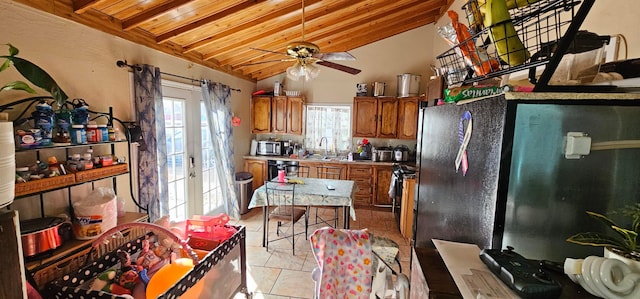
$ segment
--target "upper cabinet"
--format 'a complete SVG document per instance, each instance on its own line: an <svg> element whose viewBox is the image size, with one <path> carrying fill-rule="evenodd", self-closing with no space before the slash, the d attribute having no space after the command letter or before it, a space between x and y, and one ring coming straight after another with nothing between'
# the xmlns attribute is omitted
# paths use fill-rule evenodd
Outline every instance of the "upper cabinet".
<svg viewBox="0 0 640 299"><path fill-rule="evenodd" d="M397 138L398 139L415 139L417 135L417 123L420 101L421 97L408 97L404 98L386 97L355 97L353 108L353 137Z"/></svg>
<svg viewBox="0 0 640 299"><path fill-rule="evenodd" d="M271 96L253 96L251 103L251 130L253 134L262 133L271 133Z"/></svg>
<svg viewBox="0 0 640 299"><path fill-rule="evenodd" d="M396 138L397 130L397 124L398 106L397 99L393 97L355 97L353 107L353 137L367 137L390 138Z"/></svg>
<svg viewBox="0 0 640 299"><path fill-rule="evenodd" d="M417 137L417 122L419 111L420 101L420 97L408 97L404 98L400 98L398 101L398 124L397 139L411 139L415 140Z"/></svg>
<svg viewBox="0 0 640 299"><path fill-rule="evenodd" d="M302 135L303 120L304 97L298 96L294 97L284 96L254 96L252 99L251 129L253 134L264 133L281 133Z"/></svg>
<svg viewBox="0 0 640 299"><path fill-rule="evenodd" d="M365 97L354 97L352 127L354 137L376 137L376 122L377 102L377 98Z"/></svg>

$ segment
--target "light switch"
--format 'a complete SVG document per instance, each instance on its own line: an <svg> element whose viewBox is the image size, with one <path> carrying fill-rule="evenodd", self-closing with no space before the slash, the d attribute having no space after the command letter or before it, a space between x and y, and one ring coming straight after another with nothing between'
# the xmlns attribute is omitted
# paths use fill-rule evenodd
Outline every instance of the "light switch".
<svg viewBox="0 0 640 299"><path fill-rule="evenodd" d="M580 159L581 157L589 154L591 149L591 139L586 133L580 132L568 132L566 137L565 156L566 159Z"/></svg>

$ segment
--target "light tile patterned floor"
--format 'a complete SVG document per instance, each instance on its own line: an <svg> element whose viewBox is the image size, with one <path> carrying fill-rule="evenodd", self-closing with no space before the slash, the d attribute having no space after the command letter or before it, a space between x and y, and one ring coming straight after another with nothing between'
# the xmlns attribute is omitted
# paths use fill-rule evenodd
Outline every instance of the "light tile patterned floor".
<svg viewBox="0 0 640 299"><path fill-rule="evenodd" d="M259 299L286 299L312 298L314 286L311 276L311 272L317 264L311 252L309 241L305 239L303 235L298 236L296 240L296 256L292 255L291 245L286 239L269 244L269 253L262 245L262 210L257 208L242 216L236 224L245 225L247 233L247 257L248 287L254 298ZM410 246L409 241L402 237L393 214L389 211L357 209L356 213L357 221L351 221L351 229L357 229L368 228L374 235L387 237L398 243L400 248L400 260L403 273L409 276ZM328 217L333 215L333 211L329 209L320 209L320 214ZM296 229L303 228L304 221L300 220ZM319 225L309 227L309 233L320 227ZM275 234L275 223L270 228L270 233ZM314 213L310 218L310 222L314 221ZM236 298L244 298L244 295L240 294ZM310 209L313 214L315 209Z"/></svg>

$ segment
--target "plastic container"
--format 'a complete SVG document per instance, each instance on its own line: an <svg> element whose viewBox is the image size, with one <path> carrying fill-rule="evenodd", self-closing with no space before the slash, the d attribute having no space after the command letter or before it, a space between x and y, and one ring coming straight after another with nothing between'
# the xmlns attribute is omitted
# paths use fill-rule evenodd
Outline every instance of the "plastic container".
<svg viewBox="0 0 640 299"><path fill-rule="evenodd" d="M108 142L109 140L108 129L106 124L102 124L104 125L98 125L98 131L99 135L98 142Z"/></svg>
<svg viewBox="0 0 640 299"><path fill-rule="evenodd" d="M71 142L74 144L86 144L87 142L86 132L84 126L85 125L72 125L71 128Z"/></svg>
<svg viewBox="0 0 640 299"><path fill-rule="evenodd" d="M108 141L116 141L115 131L113 127L111 126L110 126L107 128L108 132Z"/></svg>
<svg viewBox="0 0 640 299"><path fill-rule="evenodd" d="M87 125L86 134L86 141L90 143L94 143L99 142L98 135L98 126L95 124L89 124Z"/></svg>
<svg viewBox="0 0 640 299"><path fill-rule="evenodd" d="M51 106L45 102L42 102L36 105L36 109L31 115L34 120L35 128L40 129L42 138L39 145L51 145L53 137L54 117L54 113Z"/></svg>
<svg viewBox="0 0 640 299"><path fill-rule="evenodd" d="M17 177L16 178L16 182L24 182L29 181L31 173L29 169L29 167L17 167L16 170Z"/></svg>
<svg viewBox="0 0 640 299"><path fill-rule="evenodd" d="M73 220L73 230L76 238L82 240L92 239L97 237L104 232L116 226L117 222L117 198L113 189L104 187L98 187L85 198L79 201L73 202L74 213Z"/></svg>

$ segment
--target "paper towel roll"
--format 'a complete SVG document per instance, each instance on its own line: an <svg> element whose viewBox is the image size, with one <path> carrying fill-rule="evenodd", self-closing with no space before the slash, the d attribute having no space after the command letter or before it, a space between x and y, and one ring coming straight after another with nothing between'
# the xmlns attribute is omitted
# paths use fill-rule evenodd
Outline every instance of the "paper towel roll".
<svg viewBox="0 0 640 299"><path fill-rule="evenodd" d="M15 189L15 147L13 131L13 122L0 122L0 175L0 200L0 208L7 206L13 202Z"/></svg>

